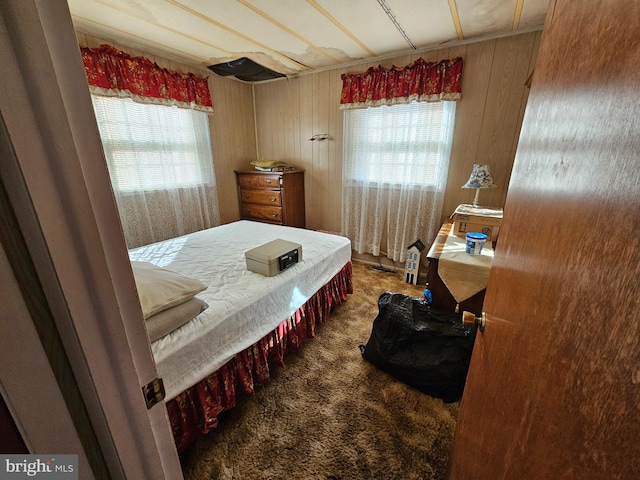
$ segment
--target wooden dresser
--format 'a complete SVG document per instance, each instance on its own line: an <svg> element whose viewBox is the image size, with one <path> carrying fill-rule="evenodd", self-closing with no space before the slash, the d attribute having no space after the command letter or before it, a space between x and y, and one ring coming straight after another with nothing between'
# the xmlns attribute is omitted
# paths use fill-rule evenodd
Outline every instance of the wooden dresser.
<svg viewBox="0 0 640 480"><path fill-rule="evenodd" d="M238 189L238 193L241 219L305 228L304 182L304 170L276 172L265 172L253 170L235 171Z"/></svg>

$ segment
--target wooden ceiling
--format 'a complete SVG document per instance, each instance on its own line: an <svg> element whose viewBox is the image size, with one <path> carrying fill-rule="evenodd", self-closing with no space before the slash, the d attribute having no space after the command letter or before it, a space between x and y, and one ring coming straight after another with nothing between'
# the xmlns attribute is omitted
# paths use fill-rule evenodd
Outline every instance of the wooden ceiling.
<svg viewBox="0 0 640 480"><path fill-rule="evenodd" d="M292 76L351 64L437 48L451 44L525 32L542 28L549 0L67 0L76 30L190 65L205 66L247 57L266 67L288 76Z"/></svg>

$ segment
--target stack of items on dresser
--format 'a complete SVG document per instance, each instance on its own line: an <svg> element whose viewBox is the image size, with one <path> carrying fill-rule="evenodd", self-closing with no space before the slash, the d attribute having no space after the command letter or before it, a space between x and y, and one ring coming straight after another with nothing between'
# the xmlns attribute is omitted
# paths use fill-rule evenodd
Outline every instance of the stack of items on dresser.
<svg viewBox="0 0 640 480"><path fill-rule="evenodd" d="M275 172L288 171L295 170L295 167L283 161L277 160L270 160L266 159L264 160L256 160L251 162L251 164L256 170L260 171Z"/></svg>

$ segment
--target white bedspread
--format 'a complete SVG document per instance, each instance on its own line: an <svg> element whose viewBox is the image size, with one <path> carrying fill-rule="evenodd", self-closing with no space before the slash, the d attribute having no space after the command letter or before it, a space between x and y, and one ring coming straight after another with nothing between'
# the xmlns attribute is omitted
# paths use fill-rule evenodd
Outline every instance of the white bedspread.
<svg viewBox="0 0 640 480"><path fill-rule="evenodd" d="M351 245L348 238L309 230L266 224L244 220L130 250L130 260L146 261L200 280L210 287L197 295L209 304L209 308L190 322L152 344L152 349L159 375L164 381L167 401L218 369L237 353L245 349L269 333L282 321L291 315L338 272L351 258ZM265 277L246 269L244 252L267 242L279 238L298 243L302 246L303 261L273 277Z"/></svg>

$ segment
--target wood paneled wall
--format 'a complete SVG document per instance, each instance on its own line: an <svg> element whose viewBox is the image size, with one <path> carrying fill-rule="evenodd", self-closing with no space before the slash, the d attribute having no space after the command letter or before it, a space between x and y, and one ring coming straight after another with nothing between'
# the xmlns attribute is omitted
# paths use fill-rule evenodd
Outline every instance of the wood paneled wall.
<svg viewBox="0 0 640 480"><path fill-rule="evenodd" d="M535 64L541 32L533 32L388 59L380 63L385 67L408 65L420 57L432 61L461 56L464 60L462 100L458 104L453 147L443 214L443 219L449 216L459 203L471 203L476 191L460 189L467 179L474 163L489 163L497 188L481 192L480 204L503 207L528 93L525 83ZM254 85L255 99L257 151L259 157L285 160L305 169L307 228L341 231L342 113L339 109L342 73L361 73L371 66L377 66L379 61L305 75L290 79ZM330 138L325 141L308 141L313 134L327 133Z"/></svg>
<svg viewBox="0 0 640 480"><path fill-rule="evenodd" d="M133 56L144 56L161 67L182 73L191 72L199 76L208 77L214 108L214 112L209 118L211 140L217 184L221 219L224 224L239 219L239 212L234 169L246 168L251 160L256 159L256 145L252 85L213 75L207 68L182 64L105 39L78 32L75 32L80 46L95 48L103 44L108 44Z"/></svg>
<svg viewBox="0 0 640 480"><path fill-rule="evenodd" d="M238 220L239 216L234 169L250 168L249 162L257 158L267 158L285 160L305 170L306 228L341 231L342 143L343 128L342 113L339 109L342 73L360 73L372 66L408 65L420 57L432 61L461 56L464 60L462 100L458 104L453 148L442 219L448 217L459 203L471 203L475 192L459 188L466 182L474 163L489 163L497 188L480 192L480 202L484 205L503 207L528 94L525 83L534 67L542 32L538 31L397 57L378 62L363 63L287 79L252 85L214 75L204 67L190 66L164 59L117 43L78 32L79 45L93 47L106 43L135 56L145 56L162 67L181 72L192 72L209 78L215 113L209 118L222 223ZM328 141L309 141L314 134L329 134ZM422 239L429 243L434 239Z"/></svg>

